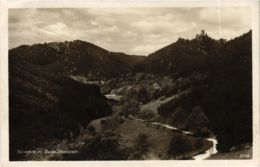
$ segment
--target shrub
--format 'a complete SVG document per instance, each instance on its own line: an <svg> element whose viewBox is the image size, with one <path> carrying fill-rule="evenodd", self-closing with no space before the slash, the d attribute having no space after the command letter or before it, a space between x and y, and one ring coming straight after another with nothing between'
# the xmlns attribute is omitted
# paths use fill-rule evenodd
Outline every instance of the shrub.
<svg viewBox="0 0 260 167"><path fill-rule="evenodd" d="M169 156L174 156L172 157L176 158L176 156L180 155L185 156L186 153L192 149L192 146L189 140L188 138L187 140L187 137L179 135L180 136L173 136L173 138L172 138L169 146L168 153Z"/></svg>
<svg viewBox="0 0 260 167"><path fill-rule="evenodd" d="M204 144L203 139L197 139L194 144L195 149L198 150L202 149L202 148Z"/></svg>
<svg viewBox="0 0 260 167"><path fill-rule="evenodd" d="M110 118L103 120L101 120L102 131L106 131L113 130L119 125L121 121L119 117L117 115L116 117Z"/></svg>
<svg viewBox="0 0 260 167"><path fill-rule="evenodd" d="M206 116L202 107L200 106L195 106L192 111L189 115L186 120L186 127L184 128L191 130L195 135L199 136L203 136L207 137L210 134L209 123L208 117Z"/></svg>
<svg viewBox="0 0 260 167"><path fill-rule="evenodd" d="M149 144L147 140L148 138L149 137L145 134L141 133L136 137L134 147L132 152L132 156L131 154L130 159L144 159L144 155L148 152L149 148Z"/></svg>
<svg viewBox="0 0 260 167"><path fill-rule="evenodd" d="M152 111L148 110L143 110L145 111L140 112L139 116L140 118L145 120L149 120L153 119L155 115L154 114Z"/></svg>
<svg viewBox="0 0 260 167"><path fill-rule="evenodd" d="M128 101L123 104L122 111L124 116L127 117L129 116L127 115L134 115L138 113L140 109L139 107L139 103L137 101L133 100L130 100Z"/></svg>

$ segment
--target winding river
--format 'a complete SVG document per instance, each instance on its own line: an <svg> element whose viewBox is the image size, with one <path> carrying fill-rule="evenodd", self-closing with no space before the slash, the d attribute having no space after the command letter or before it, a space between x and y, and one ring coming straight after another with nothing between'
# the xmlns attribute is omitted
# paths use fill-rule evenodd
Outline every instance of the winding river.
<svg viewBox="0 0 260 167"><path fill-rule="evenodd" d="M194 156L193 158L196 160L201 160L205 159L218 152L216 148L216 146L218 142L215 138L206 138L206 140L211 141L213 144L213 146L209 149L202 153ZM193 133L188 131L181 130L177 128L170 125L164 124L157 122L149 122L152 124L161 126L165 128L173 130L177 130L182 133L188 135L193 135ZM154 102L152 103L157 104L156 106L152 105L147 105L141 106L144 108L145 108L144 106L149 106L157 112L157 109L159 105L179 96L180 95L175 95L173 96L168 98L164 100L160 100L156 103ZM117 95L113 94L107 94L109 95L105 95L108 99L112 99L118 101L120 101L122 97L122 96ZM134 115L129 115L129 118L140 121L147 121L142 119L132 116ZM183 92L181 93L187 93L187 91Z"/></svg>
<svg viewBox="0 0 260 167"><path fill-rule="evenodd" d="M212 142L213 144L213 146L211 148L204 152L193 157L196 160L201 160L205 159L218 152L216 148L216 146L218 142L215 138L207 138L207 140ZM165 124L164 124L157 122L149 122L152 124L161 126L165 128L173 130L177 130L184 134L187 134L192 135L192 132L181 130L178 129L178 128ZM122 96L121 96L114 94L108 94L104 96L108 99L112 99L117 101L121 101ZM173 96L168 98L164 100L159 100L159 101L156 107L153 106L152 108L156 110L159 105L159 104L164 103L180 95L175 95ZM137 118L131 115L129 115L129 118L140 121L147 121L139 118ZM187 93L187 91L185 91L181 93ZM144 106L143 107L144 109Z"/></svg>
<svg viewBox="0 0 260 167"><path fill-rule="evenodd" d="M208 138L205 140L211 141L213 144L213 146L209 149L202 153L194 156L193 158L196 160L203 160L218 152L216 148L216 146L218 142L215 138ZM179 130L178 128L165 124L164 124L157 122L149 122L152 124L161 126L165 128L173 130L177 130L183 133L184 134L188 134L192 135L194 133L187 131ZM129 118L136 120L145 122L146 120L141 119L133 116L131 115L129 115Z"/></svg>

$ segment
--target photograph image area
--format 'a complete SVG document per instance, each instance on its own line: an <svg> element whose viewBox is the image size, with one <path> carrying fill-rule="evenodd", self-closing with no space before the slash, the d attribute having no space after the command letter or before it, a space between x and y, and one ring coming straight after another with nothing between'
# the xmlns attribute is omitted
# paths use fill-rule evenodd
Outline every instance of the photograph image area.
<svg viewBox="0 0 260 167"><path fill-rule="evenodd" d="M172 7L92 8L12 8L8 10L8 29L9 107L9 161L59 161L126 160L224 160L252 159L252 38L251 7Z"/></svg>

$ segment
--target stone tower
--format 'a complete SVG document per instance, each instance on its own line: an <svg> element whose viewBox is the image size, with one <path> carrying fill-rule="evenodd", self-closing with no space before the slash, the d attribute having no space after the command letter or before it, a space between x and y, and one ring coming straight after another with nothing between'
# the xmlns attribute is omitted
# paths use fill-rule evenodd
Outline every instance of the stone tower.
<svg viewBox="0 0 260 167"><path fill-rule="evenodd" d="M205 35L205 30L202 29L201 32L201 36L205 36L206 34Z"/></svg>

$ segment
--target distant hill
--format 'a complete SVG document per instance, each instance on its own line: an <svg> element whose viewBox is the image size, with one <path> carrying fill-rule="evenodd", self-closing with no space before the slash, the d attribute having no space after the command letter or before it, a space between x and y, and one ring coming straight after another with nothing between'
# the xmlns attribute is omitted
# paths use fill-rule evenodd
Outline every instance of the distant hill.
<svg viewBox="0 0 260 167"><path fill-rule="evenodd" d="M93 75L97 77L114 77L125 73L131 71L132 67L136 64L143 59L143 56L134 56L123 54L125 53L110 52L102 48L90 43L78 40L67 42L54 42L41 44L27 45L23 45L16 48L10 50L9 53L10 57L13 56L17 56L29 63L35 65L39 65L45 70L47 70L57 74L68 75L79 75L88 76L89 74Z"/></svg>
<svg viewBox="0 0 260 167"><path fill-rule="evenodd" d="M188 76L194 72L206 72L209 68L209 61L213 55L215 55L218 50L224 45L224 41L218 41L213 39L203 32L203 34L199 34L195 38L191 40L179 38L177 41L163 48L158 50L151 54L145 59L135 66L135 71L141 72L145 72L157 74L163 74L170 75L176 78Z"/></svg>

